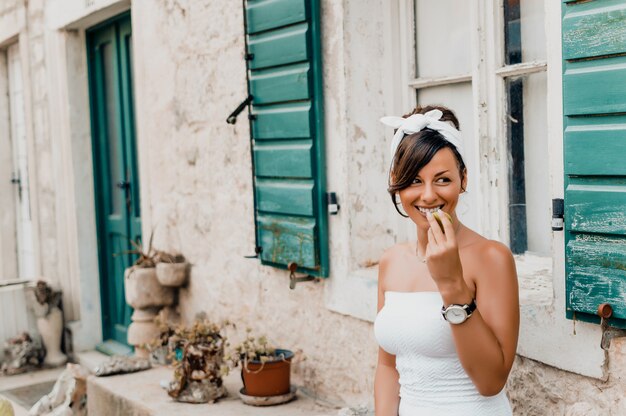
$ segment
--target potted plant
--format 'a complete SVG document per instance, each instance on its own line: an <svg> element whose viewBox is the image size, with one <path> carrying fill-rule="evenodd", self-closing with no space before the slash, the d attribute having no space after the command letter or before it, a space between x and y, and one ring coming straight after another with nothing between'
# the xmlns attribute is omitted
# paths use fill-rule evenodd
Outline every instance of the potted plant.
<svg viewBox="0 0 626 416"><path fill-rule="evenodd" d="M169 321L163 314L165 310L163 308L154 320L154 322L159 332L157 336L145 345L145 348L150 352L150 361L155 364L164 365L168 365L172 363L173 359L177 359L180 361L182 354L182 350L180 349L176 352L176 346L169 341L175 334L175 327L173 323ZM175 357L177 353L179 357Z"/></svg>
<svg viewBox="0 0 626 416"><path fill-rule="evenodd" d="M135 347L135 355L147 359L150 353L146 345L159 336L159 329L153 321L161 307L173 305L175 298L174 288L162 286L156 276L155 257L157 253L152 247L152 236L151 234L147 250L143 249L141 242L130 241L134 249L122 254L137 254L138 258L133 265L125 270L124 276L125 300L134 310L131 319L131 323L128 328L127 335L127 340L129 344Z"/></svg>
<svg viewBox="0 0 626 416"><path fill-rule="evenodd" d="M187 281L189 273L189 264L182 254L172 254L162 251L158 251L155 257L156 263L156 272L157 278L160 284L167 287L176 287L183 286Z"/></svg>
<svg viewBox="0 0 626 416"><path fill-rule="evenodd" d="M227 394L222 377L228 374L229 369L224 360L225 337L221 334L225 325L218 325L205 320L197 319L191 327L178 326L168 340L169 344L176 347L173 353L177 356L180 349L180 360L174 360L174 379L169 385L167 389L169 395L178 401L192 403L199 403L214 402Z"/></svg>
<svg viewBox="0 0 626 416"><path fill-rule="evenodd" d="M272 397L289 395L293 392L290 383L291 362L294 355L292 351L271 346L265 336L255 337L250 334L251 330L247 329L248 334L245 340L234 347L228 358L230 365L234 368L241 365L241 371L243 384L242 395L253 397Z"/></svg>
<svg viewBox="0 0 626 416"><path fill-rule="evenodd" d="M128 304L135 309L155 308L172 305L174 301L174 292L171 288L161 285L157 279L156 270L156 255L159 253L152 248L152 237L151 235L147 249L148 250L144 250L140 242L130 241L135 250L125 251L124 254L136 254L139 256L133 265L125 270L125 297Z"/></svg>

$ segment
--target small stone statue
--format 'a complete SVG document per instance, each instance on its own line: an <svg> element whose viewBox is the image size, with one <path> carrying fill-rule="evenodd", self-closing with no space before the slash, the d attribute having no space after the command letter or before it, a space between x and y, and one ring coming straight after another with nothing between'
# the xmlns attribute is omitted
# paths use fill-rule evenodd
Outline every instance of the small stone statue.
<svg viewBox="0 0 626 416"><path fill-rule="evenodd" d="M66 355L61 351L61 344L63 332L63 314L61 310L61 291L54 290L44 281L41 280L37 282L35 287L29 296L31 300L29 305L37 318L37 327L41 336L46 352L44 365L54 367L62 365L66 363L68 359Z"/></svg>
<svg viewBox="0 0 626 416"><path fill-rule="evenodd" d="M215 369L215 362L211 359L209 350L206 346L195 344L188 344L184 350L182 364L178 374L170 385L168 391L169 395L181 402L196 403L201 403L212 402L222 397L226 396L227 393L222 383L221 377L216 377L216 372L219 376L219 367Z"/></svg>
<svg viewBox="0 0 626 416"><path fill-rule="evenodd" d="M18 336L5 341L3 348L5 359L0 369L0 373L7 375L13 375L22 373L36 368L41 367L44 357L44 351L40 344L34 341L28 333L25 332Z"/></svg>
<svg viewBox="0 0 626 416"><path fill-rule="evenodd" d="M221 335L219 326L198 320L189 328L178 328L175 335L170 338L170 342L182 348L182 355L180 361L176 361L175 366L174 380L170 383L167 389L170 396L180 402L197 403L213 402L227 395L227 391L223 385L222 376L227 374L227 368L224 364L224 339Z"/></svg>

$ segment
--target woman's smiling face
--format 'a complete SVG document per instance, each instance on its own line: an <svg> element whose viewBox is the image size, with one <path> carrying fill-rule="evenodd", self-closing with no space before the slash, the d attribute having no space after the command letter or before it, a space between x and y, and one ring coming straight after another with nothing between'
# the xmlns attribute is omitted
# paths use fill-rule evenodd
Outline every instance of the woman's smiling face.
<svg viewBox="0 0 626 416"><path fill-rule="evenodd" d="M418 227L428 228L429 224L426 217L426 212L441 209L446 212L456 221L455 211L460 193L465 189L467 180L466 175L462 178L460 174L457 160L450 148L443 148L436 153L430 161L419 171L418 175L410 186L399 191L399 196L403 209Z"/></svg>

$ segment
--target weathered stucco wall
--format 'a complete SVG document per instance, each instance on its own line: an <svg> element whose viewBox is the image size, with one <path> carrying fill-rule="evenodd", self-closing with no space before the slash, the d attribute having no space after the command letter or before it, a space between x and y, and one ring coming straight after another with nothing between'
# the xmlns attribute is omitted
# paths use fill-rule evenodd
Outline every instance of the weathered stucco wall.
<svg viewBox="0 0 626 416"><path fill-rule="evenodd" d="M139 151L148 154L142 168L146 231L155 228L155 245L168 249L181 250L194 264L189 288L181 293L181 309L187 320L201 310L216 318L228 318L243 328L250 326L281 345L302 350L307 358L296 370L296 375L318 394L338 401L372 391L376 349L370 324L330 312L324 307L323 288L326 282L302 284L289 291L287 272L259 265L257 261L242 258L254 250L254 234L249 131L244 113L234 127L225 123L226 116L247 96L241 7L232 8L227 2L140 2L133 2L133 19L143 23L134 26ZM376 119L383 113L381 63L379 57L383 48L380 32L382 23L371 17L381 15L382 2L323 2L325 111L329 189L338 192L342 209L340 215L331 219L332 276L369 260L378 259L383 244L390 245L391 238L376 240L375 236L386 235L378 214L382 201L389 210L385 187L385 159L383 130Z"/></svg>

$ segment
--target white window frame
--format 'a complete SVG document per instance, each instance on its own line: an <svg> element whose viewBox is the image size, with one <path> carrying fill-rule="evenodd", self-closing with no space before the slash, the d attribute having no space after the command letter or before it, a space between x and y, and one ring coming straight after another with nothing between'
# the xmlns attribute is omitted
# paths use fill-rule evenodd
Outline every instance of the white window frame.
<svg viewBox="0 0 626 416"><path fill-rule="evenodd" d="M405 112L416 105L416 93L421 89L453 84L471 82L474 114L474 137L480 140L479 152L480 156L479 171L469 174L479 176L480 188L471 190L485 206L473 207L489 214L481 216L482 221L477 231L488 237L508 243L509 239L508 188L507 143L502 139L507 137L507 95L505 83L507 78L527 75L547 71L547 60L542 60L510 65L505 65L504 46L504 19L501 0L497 2L482 0L477 1L477 7L471 7L472 38L470 40L472 55L472 72L442 77L414 77L416 56L415 51L414 0L400 0L401 16L405 16L404 22L400 23L401 38L407 39L402 55L403 78L406 84L405 93L402 100ZM492 221L496 217L500 221Z"/></svg>
<svg viewBox="0 0 626 416"><path fill-rule="evenodd" d="M397 75L406 81L401 101L402 112L416 104L415 88L424 88L471 80L474 106L474 137L480 138L480 162L479 171L481 187L474 191L485 205L477 208L483 211L480 233L487 237L509 243L509 233L507 143L507 103L506 78L546 71L547 75L547 100L549 164L548 168L551 198L563 197L563 165L561 45L561 2L544 2L547 51L546 60L506 66L504 50L504 21L502 1L476 0L470 17L473 26L471 43L472 51L472 73L451 77L415 79L407 74L415 74L414 0L397 0L400 19L400 38L407 40L399 49L402 69ZM520 284L521 322L518 354L559 368L595 378L606 379L606 356L599 346L599 326L576 322L576 331L571 330L573 323L565 318L564 250L563 233L553 233L550 256L539 256L528 252L515 257ZM561 354L565 350L577 350L577 359L568 358L568 354Z"/></svg>

